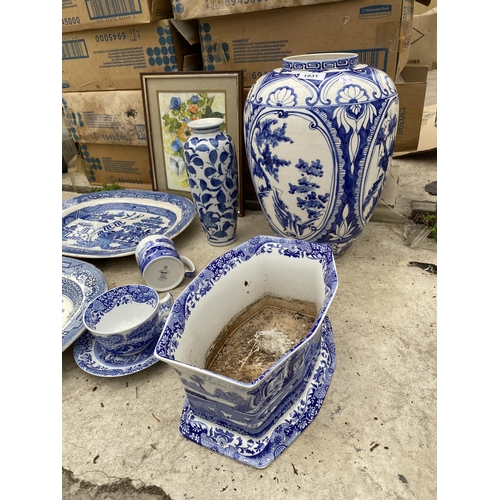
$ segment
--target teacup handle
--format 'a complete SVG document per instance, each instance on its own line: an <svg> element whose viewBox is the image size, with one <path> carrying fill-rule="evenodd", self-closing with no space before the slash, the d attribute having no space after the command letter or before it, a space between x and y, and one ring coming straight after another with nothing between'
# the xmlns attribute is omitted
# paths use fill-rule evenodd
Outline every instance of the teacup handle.
<svg viewBox="0 0 500 500"><path fill-rule="evenodd" d="M159 311L159 319L160 321L167 317L169 315L172 305L173 297L170 292L166 292L168 293L159 301L160 306Z"/></svg>
<svg viewBox="0 0 500 500"><path fill-rule="evenodd" d="M185 272L185 277L189 278L194 276L196 271L194 263L188 258L184 256L180 256L180 259L184 264L187 269Z"/></svg>

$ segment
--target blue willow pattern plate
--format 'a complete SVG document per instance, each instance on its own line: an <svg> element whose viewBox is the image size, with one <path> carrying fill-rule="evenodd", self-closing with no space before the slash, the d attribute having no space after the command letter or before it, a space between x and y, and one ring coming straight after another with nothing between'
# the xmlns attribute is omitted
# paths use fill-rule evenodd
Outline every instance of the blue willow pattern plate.
<svg viewBox="0 0 500 500"><path fill-rule="evenodd" d="M94 258L120 257L134 254L137 244L146 236L158 234L172 238L182 232L191 222L194 217L195 209L193 202L186 198L169 193L137 190L118 190L84 194L62 202L62 254L75 257Z"/></svg>
<svg viewBox="0 0 500 500"><path fill-rule="evenodd" d="M93 265L79 260L63 256L62 261L62 352L68 347L85 331L85 327L83 323L83 313L86 307L91 300L107 290L107 284L103 273Z"/></svg>
<svg viewBox="0 0 500 500"><path fill-rule="evenodd" d="M161 329L159 327L158 336L154 338L149 346L139 353L130 355L119 355L110 353L99 345L95 340L94 336L87 331L77 339L74 345L73 352L75 361L81 369L90 374L101 377L116 377L128 375L145 369L154 364L158 361L154 354L155 349Z"/></svg>
<svg viewBox="0 0 500 500"><path fill-rule="evenodd" d="M321 349L310 378L300 396L284 415L262 436L258 438L242 435L232 430L198 417L193 413L187 397L184 404L179 430L183 436L204 447L240 462L247 464L256 468L265 468L290 446L293 441L297 438L319 413L331 382L336 363L336 352L331 324L329 318L325 316L322 327Z"/></svg>

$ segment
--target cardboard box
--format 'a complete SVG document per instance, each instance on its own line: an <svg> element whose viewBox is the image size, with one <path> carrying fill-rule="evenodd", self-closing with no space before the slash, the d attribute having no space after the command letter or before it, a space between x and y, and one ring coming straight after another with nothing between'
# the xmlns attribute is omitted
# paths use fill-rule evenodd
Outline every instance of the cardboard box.
<svg viewBox="0 0 500 500"><path fill-rule="evenodd" d="M153 23L111 28L103 30L93 30L62 34L62 92L76 92L101 90L141 90L140 72L160 73L187 70L191 71L202 69L199 54L199 45L191 44L173 24L170 20L166 19ZM189 21L177 21L176 26L186 23L194 23ZM195 20L195 28L197 32L197 24Z"/></svg>
<svg viewBox="0 0 500 500"><path fill-rule="evenodd" d="M437 7L437 0L417 0L415 5L414 14L417 15L421 14L435 7Z"/></svg>
<svg viewBox="0 0 500 500"><path fill-rule="evenodd" d="M171 0L174 19L194 19L230 15L253 12L263 10L269 10L287 7L292 7L342 1L348 0Z"/></svg>
<svg viewBox="0 0 500 500"><path fill-rule="evenodd" d="M218 16L230 15L253 12L261 10L270 10L284 8L335 2L348 0L171 0L174 19L194 19ZM418 4L429 5L432 0L417 0Z"/></svg>
<svg viewBox="0 0 500 500"><path fill-rule="evenodd" d="M422 120L427 84L427 78L428 68L424 65L420 65L408 64L401 73L400 78L397 79L396 83L399 99L399 115L397 132L395 146L395 152L415 151L418 147L422 125Z"/></svg>
<svg viewBox="0 0 500 500"><path fill-rule="evenodd" d="M373 0L348 0L345 1L241 14L208 18L199 20L201 50L204 70L242 70L244 74L244 86L249 87L263 74L281 66L283 57L318 52L354 52L359 54L360 61L382 69L394 80L407 63L412 25L413 0L388 0L383 4L373 4Z"/></svg>
<svg viewBox="0 0 500 500"><path fill-rule="evenodd" d="M84 161L84 165L85 174L91 185L111 184L115 183L123 188L152 190L152 179L149 161L148 148L132 146L104 145L100 144L80 144L80 155Z"/></svg>
<svg viewBox="0 0 500 500"><path fill-rule="evenodd" d="M81 144L86 143L138 146L147 146L147 139L142 94L140 90L118 91L70 92L64 93L62 99L63 111L67 120L69 131L74 141Z"/></svg>
<svg viewBox="0 0 500 500"><path fill-rule="evenodd" d="M409 62L428 66L429 70L437 69L437 8L435 8L413 18L413 27L409 57Z"/></svg>
<svg viewBox="0 0 500 500"><path fill-rule="evenodd" d="M420 152L433 150L437 148L437 105L435 104L424 107L422 119L422 126L417 151Z"/></svg>
<svg viewBox="0 0 500 500"><path fill-rule="evenodd" d="M97 0L62 0L62 33L108 28L146 23L162 19L171 18L173 14L171 0L135 0L119 1Z"/></svg>

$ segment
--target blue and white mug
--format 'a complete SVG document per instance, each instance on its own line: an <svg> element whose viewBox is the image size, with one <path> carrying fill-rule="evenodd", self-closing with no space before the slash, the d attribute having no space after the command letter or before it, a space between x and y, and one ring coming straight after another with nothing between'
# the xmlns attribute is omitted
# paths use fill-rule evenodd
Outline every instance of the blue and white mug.
<svg viewBox="0 0 500 500"><path fill-rule="evenodd" d="M189 258L179 255L173 242L170 238L159 235L151 235L140 241L136 249L135 256L143 278L146 284L151 287L160 292L170 290L178 286L185 277L188 278L195 276L195 267L193 263Z"/></svg>
<svg viewBox="0 0 500 500"><path fill-rule="evenodd" d="M96 342L107 351L116 355L129 355L138 353L150 345L153 340L159 337L164 320L169 314L174 299L170 293L160 300L158 293L150 287L140 284L131 284L113 288L94 298L88 305L83 314L83 322L88 331L94 336Z"/></svg>

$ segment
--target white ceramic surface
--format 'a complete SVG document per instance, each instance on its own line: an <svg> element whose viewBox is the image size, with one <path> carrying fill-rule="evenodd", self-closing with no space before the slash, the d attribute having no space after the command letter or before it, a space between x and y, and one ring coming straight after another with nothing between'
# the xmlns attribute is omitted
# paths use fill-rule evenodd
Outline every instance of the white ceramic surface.
<svg viewBox="0 0 500 500"><path fill-rule="evenodd" d="M136 284L131 284L117 287L107 291L91 301L84 312L83 319L84 325L102 348L112 354L127 355L136 354L147 347L157 335L162 319L168 315L172 298L170 293L160 300L157 292L149 286Z"/></svg>
<svg viewBox="0 0 500 500"><path fill-rule="evenodd" d="M153 235L145 238L138 244L135 255L142 276L146 284L151 287L160 292L171 290L179 285L185 277L188 278L193 277L195 273L195 265L188 257L179 255L174 243L170 238L159 235Z"/></svg>
<svg viewBox="0 0 500 500"><path fill-rule="evenodd" d="M336 364L336 352L331 324L329 319L326 315L322 325L321 350L305 386L294 400L293 405L287 409L283 415L258 439L242 434L229 427L198 417L192 410L188 398L186 398L181 417L180 432L186 438L211 450L245 464L258 468L265 468L287 449L314 419L320 410L330 385Z"/></svg>
<svg viewBox="0 0 500 500"><path fill-rule="evenodd" d="M331 248L327 245L267 236L258 236L232 249L213 261L197 275L176 300L156 347L155 356L174 367L184 386L191 411L198 417L240 434L258 439L266 433L282 416L304 389L312 372L321 349L322 324L337 288L337 276ZM243 383L204 369L210 348L224 327L243 310L266 295L311 302L315 305L317 315L312 329L303 339L253 382Z"/></svg>
<svg viewBox="0 0 500 500"><path fill-rule="evenodd" d="M314 53L283 58L282 66L261 76L248 92L244 109L244 127L245 143L250 175L262 209L270 226L277 235L301 240L322 242L331 245L335 255L341 255L363 231L381 195L394 149L399 113L399 103L396 86L385 72L358 62L357 53Z"/></svg>

